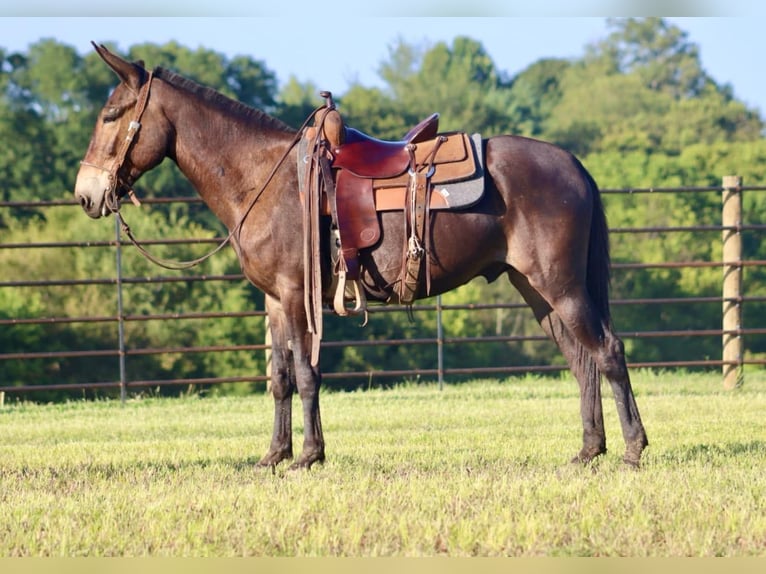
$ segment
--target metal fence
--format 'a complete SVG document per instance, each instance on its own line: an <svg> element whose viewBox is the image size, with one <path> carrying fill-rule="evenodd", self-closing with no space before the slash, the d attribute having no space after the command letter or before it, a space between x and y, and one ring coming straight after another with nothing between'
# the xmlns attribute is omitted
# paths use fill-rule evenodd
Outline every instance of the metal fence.
<svg viewBox="0 0 766 574"><path fill-rule="evenodd" d="M766 297L751 294L743 279L744 268L766 266L766 261L743 258L742 234L762 232L766 226L742 221L742 194L766 191L765 186L743 186L738 177L724 177L721 186L676 188L604 189L603 194L633 195L637 199L645 194L719 194L722 199L721 220L702 226L668 226L610 229L612 235L631 234L642 237L642 241L652 241L657 234L692 232L703 241L716 242L722 246L721 260L664 261L656 263L621 261L613 262L613 275L643 269L718 268L722 271L720 296L674 298L658 297L643 299L613 298L612 307L626 306L687 305L693 315L695 306L715 304L721 307L720 329L695 329L682 325L668 325L660 330L620 332L622 339L642 338L715 337L721 339L721 352L719 357L699 357L692 360L629 361L629 367L664 368L713 368L722 370L723 384L728 388L740 383L745 365L764 365L766 360L746 356L747 339L766 334L766 317L748 317L753 326L743 327L742 312L746 304L766 302ZM128 380L125 364L136 356L150 354L246 352L269 352L268 341L247 345L215 345L175 348L140 348L129 346L125 336L125 326L135 322L230 318L266 320L265 312L257 310L236 313L202 310L179 313L133 313L123 299L123 290L126 285L205 281L243 282L242 274L210 275L189 273L171 277L161 275L141 277L123 276L121 259L124 250L133 248L122 244L119 225L116 220L114 240L90 242L48 242L0 243L0 250L75 249L114 249L117 273L112 276L82 279L30 279L1 276L0 288L21 288L32 290L58 286L104 285L114 287L117 295L117 307L110 313L94 316L0 316L0 329L8 330L21 325L39 325L108 323L118 331L117 348L107 349L8 352L0 347L0 362L105 357L114 358L114 380L83 382L76 385L59 383L55 380L39 380L20 385L0 380L0 393L21 393L46 390L119 389L124 398L129 389L170 385L192 385L268 381L268 372L253 373L246 376L181 378L156 380ZM485 376L557 371L567 368L561 364L488 366L479 368L445 368L443 356L461 345L498 343L521 344L546 340L542 333L531 335L488 334L484 336L465 338L445 336L444 326L453 310L495 310L514 311L526 308L522 302L495 304L444 305L440 297L415 306L411 313L435 313L437 326L433 336L395 340L380 338L323 342L323 347L423 345L436 347L438 359L434 368L390 370L384 364L363 372L324 372L324 379L364 378L373 379L409 379L419 377L438 379L440 383L449 377L458 375ZM45 210L57 208L77 209L75 201L0 202L0 212L26 209ZM178 239L145 241L147 246L192 243L215 244L218 240ZM196 203L198 198L173 199L146 199L148 205L175 202ZM393 306L370 309L371 313L405 313L405 309Z"/></svg>

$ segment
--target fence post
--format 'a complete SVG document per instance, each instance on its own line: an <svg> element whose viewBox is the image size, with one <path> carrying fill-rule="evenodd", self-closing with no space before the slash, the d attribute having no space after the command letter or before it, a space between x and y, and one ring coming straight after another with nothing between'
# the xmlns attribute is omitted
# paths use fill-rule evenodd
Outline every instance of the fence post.
<svg viewBox="0 0 766 574"><path fill-rule="evenodd" d="M743 343L740 331L742 325L741 308L742 272L742 240L741 236L742 214L742 179L738 176L724 176L722 181L723 193L722 222L723 261L722 358L723 362L722 371L724 388L729 390L743 384Z"/></svg>
<svg viewBox="0 0 766 574"><path fill-rule="evenodd" d="M122 289L122 273L121 250L121 219L119 213L115 213L116 271L117 306L118 318L118 358L119 362L120 390L121 403L125 405L127 392L126 370L125 359L126 352L124 326L124 319Z"/></svg>
<svg viewBox="0 0 766 574"><path fill-rule="evenodd" d="M440 391L443 390L444 376L444 367L443 352L444 342L442 316L442 302L441 295L438 295L436 300L437 326L437 357L438 379L438 387Z"/></svg>
<svg viewBox="0 0 766 574"><path fill-rule="evenodd" d="M272 371L272 336L270 328L270 321L268 313L264 316L265 330L264 342L265 346L264 352L265 354L265 375L268 377L266 385L267 393L270 393L272 389L271 375Z"/></svg>

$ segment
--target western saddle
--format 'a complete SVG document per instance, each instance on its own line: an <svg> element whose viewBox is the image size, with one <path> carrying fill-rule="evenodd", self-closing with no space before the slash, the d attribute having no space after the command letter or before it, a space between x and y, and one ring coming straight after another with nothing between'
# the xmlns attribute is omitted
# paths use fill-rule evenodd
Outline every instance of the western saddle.
<svg viewBox="0 0 766 574"><path fill-rule="evenodd" d="M326 104L316 112L314 125L306 128L299 144L298 165L300 191L304 204L306 309L311 331L319 336L315 337L316 357L321 336L322 290L319 227L319 215L331 215L331 241L333 268L333 310L340 315L366 313L366 299L360 281L359 251L374 245L381 237L378 211L404 211L407 240L403 248L402 269L394 287L395 298L401 303L412 304L425 275L425 293L430 293L430 275L427 255L430 249L429 219L431 210L464 207L478 201L483 191L483 170L479 135L471 137L462 132L438 133L439 114L434 113L416 125L399 141L383 141L345 125L334 103L330 92L321 92ZM465 184L470 191L456 203L457 193ZM353 301L354 307L347 307L347 301Z"/></svg>

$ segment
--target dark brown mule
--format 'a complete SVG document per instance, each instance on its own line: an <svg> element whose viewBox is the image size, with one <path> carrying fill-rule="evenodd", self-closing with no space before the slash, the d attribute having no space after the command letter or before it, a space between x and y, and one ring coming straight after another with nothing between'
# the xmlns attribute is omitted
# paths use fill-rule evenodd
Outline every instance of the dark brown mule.
<svg viewBox="0 0 766 574"><path fill-rule="evenodd" d="M150 73L140 64L128 62L98 46L98 53L122 80L106 103L77 176L75 194L87 214L95 219L119 208L118 198L139 176L168 157L174 160L213 212L231 231L250 210L232 241L246 277L265 293L273 344L272 389L276 408L271 445L259 464L272 465L293 457L291 411L292 397L296 389L302 402L304 421L304 449L292 466L308 467L326 457L319 408L320 369L310 364L311 341L304 304L302 209L298 191L295 142L297 132L273 118L160 68ZM558 344L580 386L583 445L575 460L586 462L607 451L600 390L601 373L611 382L626 445L624 462L637 466L647 440L631 387L622 345L612 329L608 301L609 263L607 229L598 187L576 157L552 145L522 137L504 136L484 140L487 179L484 197L475 207L458 212L432 212L431 295L449 291L480 275L492 281L504 273L522 294L546 333ZM386 212L381 215L382 240L361 254L362 279L372 300L386 300L400 271L404 229L401 212ZM288 157L272 175L274 168L287 153Z"/></svg>

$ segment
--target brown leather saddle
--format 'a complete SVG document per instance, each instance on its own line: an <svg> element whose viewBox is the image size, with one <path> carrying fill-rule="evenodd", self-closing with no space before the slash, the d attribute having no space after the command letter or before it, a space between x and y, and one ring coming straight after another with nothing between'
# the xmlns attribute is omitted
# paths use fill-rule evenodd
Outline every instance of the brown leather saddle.
<svg viewBox="0 0 766 574"><path fill-rule="evenodd" d="M400 141L387 141L375 138L345 125L328 92L322 92L327 104L317 113L314 125L306 129L300 143L299 158L299 180L305 208L332 217L335 274L334 309L339 315L366 311L364 292L359 283L360 272L359 251L380 241L381 233L378 212L396 210L405 212L408 236L401 276L394 290L399 301L408 304L412 302L425 273L426 286L429 281L427 257L430 239L428 228L430 210L465 208L477 202L484 191L481 137L460 132L438 133L439 115L435 113L414 126ZM346 306L346 300L355 300L355 306L349 310Z"/></svg>

